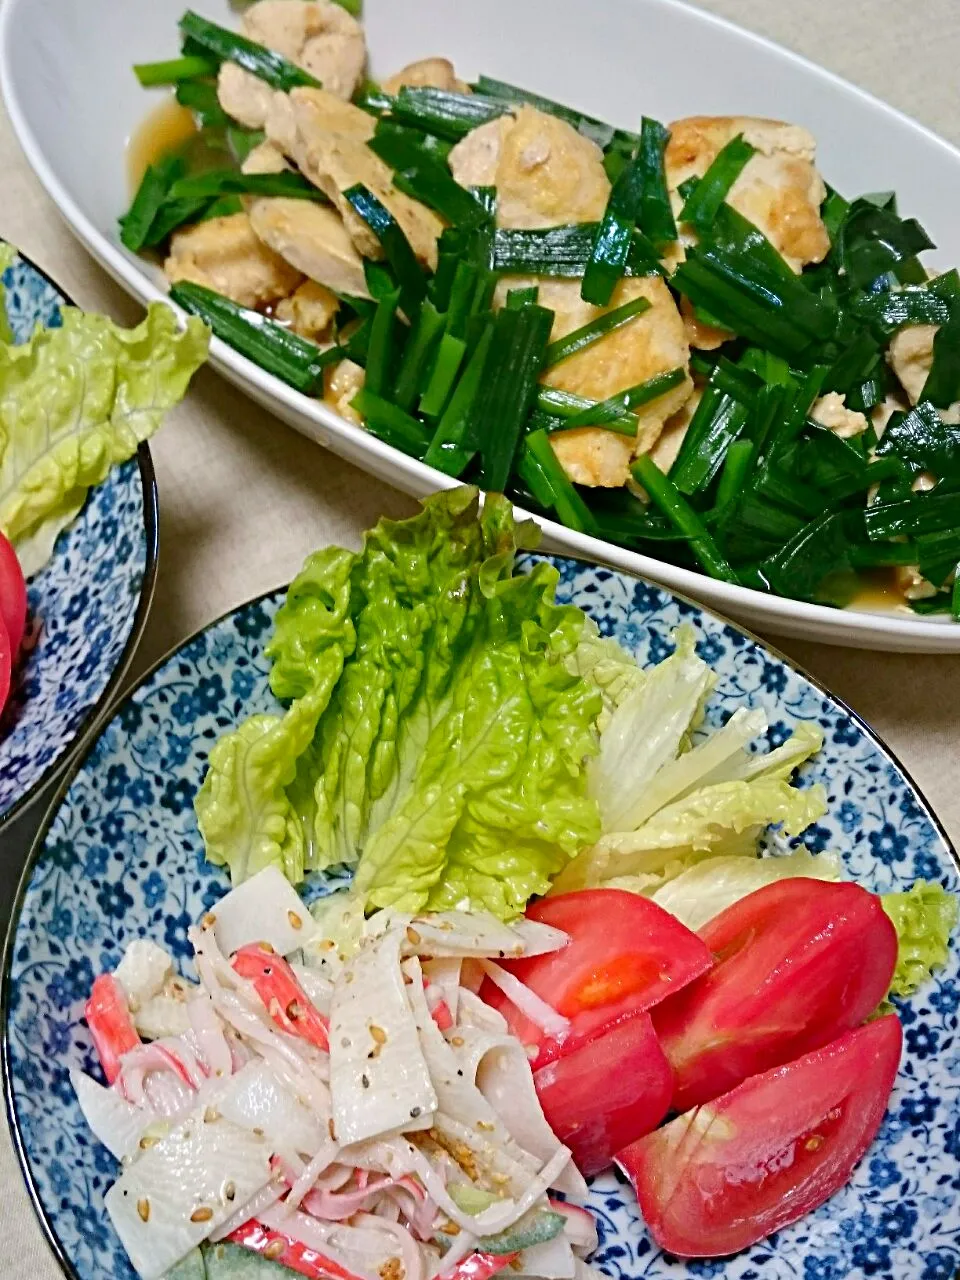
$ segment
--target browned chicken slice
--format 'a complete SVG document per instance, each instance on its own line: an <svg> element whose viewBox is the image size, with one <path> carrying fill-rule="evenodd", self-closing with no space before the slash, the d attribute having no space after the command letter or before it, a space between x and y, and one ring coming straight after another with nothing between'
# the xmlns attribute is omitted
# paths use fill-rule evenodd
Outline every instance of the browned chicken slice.
<svg viewBox="0 0 960 1280"><path fill-rule="evenodd" d="M514 117L508 114L497 118L471 131L450 151L449 164L455 180L463 187L496 185L498 167L506 135L515 125Z"/></svg>
<svg viewBox="0 0 960 1280"><path fill-rule="evenodd" d="M730 190L728 202L762 231L797 273L806 265L822 261L831 246L819 210L827 191L815 164L816 143L811 133L799 126L752 117L692 117L672 123L665 158L667 180L677 213L682 205L677 189L689 178L702 177L722 148L739 134L756 149Z"/></svg>
<svg viewBox="0 0 960 1280"><path fill-rule="evenodd" d="M538 280L540 303L555 312L552 340L563 337L611 309L642 296L650 301L651 308L546 372L543 379L546 385L597 402L678 367L688 371L689 351L681 318L672 296L661 277L657 276L621 280L606 308L598 308L581 300L579 280ZM637 438L632 439L603 428L589 428L556 434L552 442L563 467L576 483L616 488L627 482L630 459L637 453L649 451L659 437L664 421L676 412L690 396L692 385L688 375L683 382L641 410ZM498 301L503 299L507 290L520 282L511 278L498 285Z"/></svg>
<svg viewBox="0 0 960 1280"><path fill-rule="evenodd" d="M888 360L912 404L916 404L920 399L932 365L934 340L939 329L937 325L912 325L899 330L891 340L888 353Z"/></svg>
<svg viewBox="0 0 960 1280"><path fill-rule="evenodd" d="M270 304L289 296L302 281L303 275L264 243L255 232L246 212L212 219L177 232L172 238L170 252L163 268L170 282L190 281L210 288L243 306L254 308Z"/></svg>
<svg viewBox="0 0 960 1280"><path fill-rule="evenodd" d="M634 442L631 438L609 430L586 427L552 434L550 439L554 452L568 476L574 483L592 487L619 488L625 485L630 475L629 467L634 455Z"/></svg>
<svg viewBox="0 0 960 1280"><path fill-rule="evenodd" d="M680 299L680 307L689 344L692 348L700 350L716 350L734 336L729 331L710 325L699 318L692 304L686 297Z"/></svg>
<svg viewBox="0 0 960 1280"><path fill-rule="evenodd" d="M620 280L607 307L595 307L580 298L580 280L541 280L538 300L556 314L551 340L557 340L613 309L642 297L650 301L650 307L618 328L547 371L544 379L547 385L591 400L602 400L679 366L687 371L689 356L682 320L670 291L660 275ZM661 423L689 397L690 386L682 384L656 404Z"/></svg>
<svg viewBox="0 0 960 1280"><path fill-rule="evenodd" d="M922 398L925 385L933 363L934 342L939 329L938 325L914 325L903 328L895 334L890 343L887 359L912 404L916 404ZM960 401L938 410L944 422L951 425L960 425Z"/></svg>
<svg viewBox="0 0 960 1280"><path fill-rule="evenodd" d="M665 422L661 434L649 452L651 459L664 474L668 473L673 466L697 408L702 398L702 390L694 389L685 404Z"/></svg>
<svg viewBox="0 0 960 1280"><path fill-rule="evenodd" d="M329 289L313 280L307 280L288 298L281 301L277 306L274 313L277 320L287 325L299 335L319 343L328 340L332 323L339 307L339 300Z"/></svg>
<svg viewBox="0 0 960 1280"><path fill-rule="evenodd" d="M234 63L224 61L220 68L217 87L219 103L225 113L244 127L258 130L263 128L276 92L267 83Z"/></svg>
<svg viewBox="0 0 960 1280"><path fill-rule="evenodd" d="M337 211L329 206L295 198L267 197L250 200L248 206L250 221L257 236L274 252L311 280L338 294L369 297L362 261Z"/></svg>
<svg viewBox="0 0 960 1280"><path fill-rule="evenodd" d="M288 163L281 149L269 141L266 141L249 152L241 167L242 173L256 175L276 174L292 170L292 166Z"/></svg>
<svg viewBox="0 0 960 1280"><path fill-rule="evenodd" d="M316 78L328 92L343 100L349 100L363 77L366 65L366 45L362 27L342 6L329 0L259 0L244 13L241 30L248 38L271 49L300 66ZM248 128L263 129L274 93L266 83L233 63L224 63L219 74L218 89L220 103L226 113Z"/></svg>
<svg viewBox="0 0 960 1280"><path fill-rule="evenodd" d="M865 415L848 407L844 396L836 392L831 392L817 399L811 410L810 417L818 424L829 429L841 438L848 439L862 433L869 425Z"/></svg>
<svg viewBox="0 0 960 1280"><path fill-rule="evenodd" d="M429 208L395 189L390 168L365 145L356 117L364 114L351 107L348 111L329 111L329 94L322 100L316 91L297 89L288 96L278 95L266 121L267 137L295 161L302 173L333 201L356 248L369 259L382 258L381 243L342 194L356 184L363 184L384 204L399 224L419 260L433 271L437 263L437 243L444 224Z"/></svg>
<svg viewBox="0 0 960 1280"><path fill-rule="evenodd" d="M497 225L507 228L536 228L601 219L611 190L600 149L563 120L525 105L514 115L504 116L471 132L451 152L450 163L455 179L462 185L495 185L498 193Z"/></svg>
<svg viewBox="0 0 960 1280"><path fill-rule="evenodd" d="M385 92L391 95L397 94L402 87L432 87L448 92L471 93L470 85L457 78L453 62L441 57L430 57L410 63L400 71L383 81L382 87Z"/></svg>
<svg viewBox="0 0 960 1280"><path fill-rule="evenodd" d="M290 95L290 101L294 109L294 118L304 135L308 137L310 129L332 132L366 142L373 138L376 125L374 117L349 102L345 102L325 90L302 87L294 89Z"/></svg>
<svg viewBox="0 0 960 1280"><path fill-rule="evenodd" d="M364 385L365 379L365 370L350 360L344 360L325 370L325 385L324 402L343 418L355 425L362 426L363 422L361 417L353 407L351 402Z"/></svg>

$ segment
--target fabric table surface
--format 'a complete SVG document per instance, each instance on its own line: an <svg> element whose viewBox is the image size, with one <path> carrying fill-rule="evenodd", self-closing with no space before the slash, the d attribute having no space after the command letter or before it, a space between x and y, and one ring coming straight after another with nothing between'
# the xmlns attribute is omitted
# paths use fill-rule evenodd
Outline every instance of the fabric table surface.
<svg viewBox="0 0 960 1280"><path fill-rule="evenodd" d="M209 370L199 376L187 401L174 413L152 446L160 495L160 570L153 610L135 662L131 680L200 627L249 598L291 579L310 550L335 541L352 547L381 514L399 518L414 511L413 501L296 434ZM960 62L960 16L954 0L789 0L704 0L702 6L773 38L892 103L960 145L956 69ZM960 794L955 755L960 714L960 657L872 654L777 638L773 642L843 698L879 732L919 784L953 838L960 843ZM23 158L4 112L0 109L0 236L21 247L82 305L134 324L140 309L116 287L74 239ZM61 1273L42 1238L5 1129L0 1136L0 1274L4 1280L55 1280ZM0 920L4 928L20 870L42 809L39 805L0 840ZM698 109L692 88L691 114Z"/></svg>

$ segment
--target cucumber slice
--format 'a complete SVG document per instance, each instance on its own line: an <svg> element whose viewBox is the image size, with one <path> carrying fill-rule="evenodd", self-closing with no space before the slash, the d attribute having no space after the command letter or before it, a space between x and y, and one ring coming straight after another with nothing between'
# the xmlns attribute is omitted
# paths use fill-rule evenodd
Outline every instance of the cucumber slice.
<svg viewBox="0 0 960 1280"><path fill-rule="evenodd" d="M534 1210L505 1231L492 1236L480 1237L477 1248L482 1252L498 1255L518 1252L546 1242L554 1238L563 1230L564 1222L563 1215L550 1211Z"/></svg>

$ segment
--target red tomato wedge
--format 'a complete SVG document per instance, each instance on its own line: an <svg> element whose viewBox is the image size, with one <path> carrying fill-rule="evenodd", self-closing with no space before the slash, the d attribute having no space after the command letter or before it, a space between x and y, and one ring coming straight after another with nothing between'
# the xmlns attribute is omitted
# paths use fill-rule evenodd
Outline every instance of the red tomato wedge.
<svg viewBox="0 0 960 1280"><path fill-rule="evenodd" d="M0 711L2 711L9 695L11 685L13 657L9 640L2 617L0 617Z"/></svg>
<svg viewBox="0 0 960 1280"><path fill-rule="evenodd" d="M122 989L112 974L102 974L94 982L84 1010L84 1014L108 1084L113 1084L119 1074L122 1056L141 1045L141 1041L129 1012Z"/></svg>
<svg viewBox="0 0 960 1280"><path fill-rule="evenodd" d="M563 930L571 940L558 952L501 964L571 1022L570 1031L561 1039L551 1038L522 1014L491 982L485 982L481 996L507 1019L511 1032L525 1044L539 1049L533 1064L534 1070L585 1043L623 1019L644 1012L707 971L713 962L709 949L693 932L652 901L622 890L596 888L537 901L526 910L527 917Z"/></svg>
<svg viewBox="0 0 960 1280"><path fill-rule="evenodd" d="M322 1016L309 999L289 964L267 942L241 947L231 960L232 967L242 977L250 980L274 1021L281 1028L312 1043L324 1051L329 1047L327 1019Z"/></svg>
<svg viewBox="0 0 960 1280"><path fill-rule="evenodd" d="M797 878L765 886L725 910L700 930L700 937L717 959L713 968L653 1012L654 1023L677 1079L673 1108L682 1112L728 1091L748 1077L799 1057L859 1025L874 1011L887 994L897 959L897 934L876 896L852 883L833 883Z"/></svg>
<svg viewBox="0 0 960 1280"><path fill-rule="evenodd" d="M590 1177L608 1167L620 1148L651 1132L667 1113L673 1092L673 1075L661 1048L649 1014L639 1014L542 1067L533 1077L547 1121L562 1142L571 1148L575 1162L585 1176Z"/></svg>
<svg viewBox="0 0 960 1280"><path fill-rule="evenodd" d="M634 1184L642 1215L658 1246L682 1257L724 1256L738 1252L815 1209L843 1186L874 1138L885 1111L900 1061L902 1034L898 1018L891 1014L841 1036L822 1049L748 1080L718 1100L692 1110L617 1155L617 1162Z"/></svg>
<svg viewBox="0 0 960 1280"><path fill-rule="evenodd" d="M27 596L25 580L14 548L7 538L0 532L0 619L8 637L12 664L18 654L24 633L27 613ZM4 700L0 696L0 706Z"/></svg>

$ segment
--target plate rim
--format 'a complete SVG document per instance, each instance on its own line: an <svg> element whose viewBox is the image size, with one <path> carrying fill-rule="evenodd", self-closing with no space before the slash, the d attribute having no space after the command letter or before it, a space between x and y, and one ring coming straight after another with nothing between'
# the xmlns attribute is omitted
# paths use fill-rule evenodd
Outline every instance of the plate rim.
<svg viewBox="0 0 960 1280"><path fill-rule="evenodd" d="M33 1175L15 1103L9 1031L13 951L24 902L35 865L39 862L51 827L72 786L96 744L99 735L89 739L69 767L52 798L34 838L19 879L5 935L0 970L0 1071L2 1075L3 1109L22 1180L45 1241L67 1280L81 1280L52 1224ZM728 627L732 627L808 683L848 716L881 754L900 772L943 844L949 858L960 872L960 852L923 792L897 755L859 713L802 665L736 621L688 597L628 571L615 569L616 573L659 590ZM113 708L111 720L98 726L101 733L148 681L183 649L242 610L287 591L290 584L283 584L239 603L203 625L167 651L144 671ZM549 559L572 561L588 569L610 571L606 565L577 557L536 550L531 554Z"/></svg>
<svg viewBox="0 0 960 1280"><path fill-rule="evenodd" d="M69 770L111 709L120 685L127 675L144 632L156 589L159 560L159 496L154 464L148 443L141 442L136 454L143 497L144 531L146 542L146 563L131 631L120 657L103 690L81 719L71 740L17 800L6 810L0 813L0 836L35 803L41 793L61 771ZM75 307L76 303L61 285L30 256L13 245L20 260L45 281L63 300L63 305Z"/></svg>
<svg viewBox="0 0 960 1280"><path fill-rule="evenodd" d="M523 517L536 519L553 545L573 558L602 561L622 572L648 577L669 590L696 594L706 586L723 610L752 612L752 622L790 629L822 643L866 649L945 654L960 653L960 623L858 609L842 609L771 595L753 588L718 581L692 569L677 566L570 529L556 521L534 515L518 505L514 509ZM214 336L210 346L210 364L244 393L319 445L347 459L367 474L384 475L384 481L416 497L461 483L364 432L362 461L349 448L358 440L356 429L328 406L291 388ZM119 285L143 304L164 300L185 324L187 316L151 278L84 214L47 161L14 90L15 72L11 60L11 31L26 0L9 0L0 7L0 92L19 145L29 165L75 237ZM730 31L768 53L777 55L859 97L879 113L906 123L952 155L960 167L960 149L911 116L829 69L761 34L683 0L642 0L643 4L690 13L707 26ZM298 426L280 412L280 407L298 418Z"/></svg>

